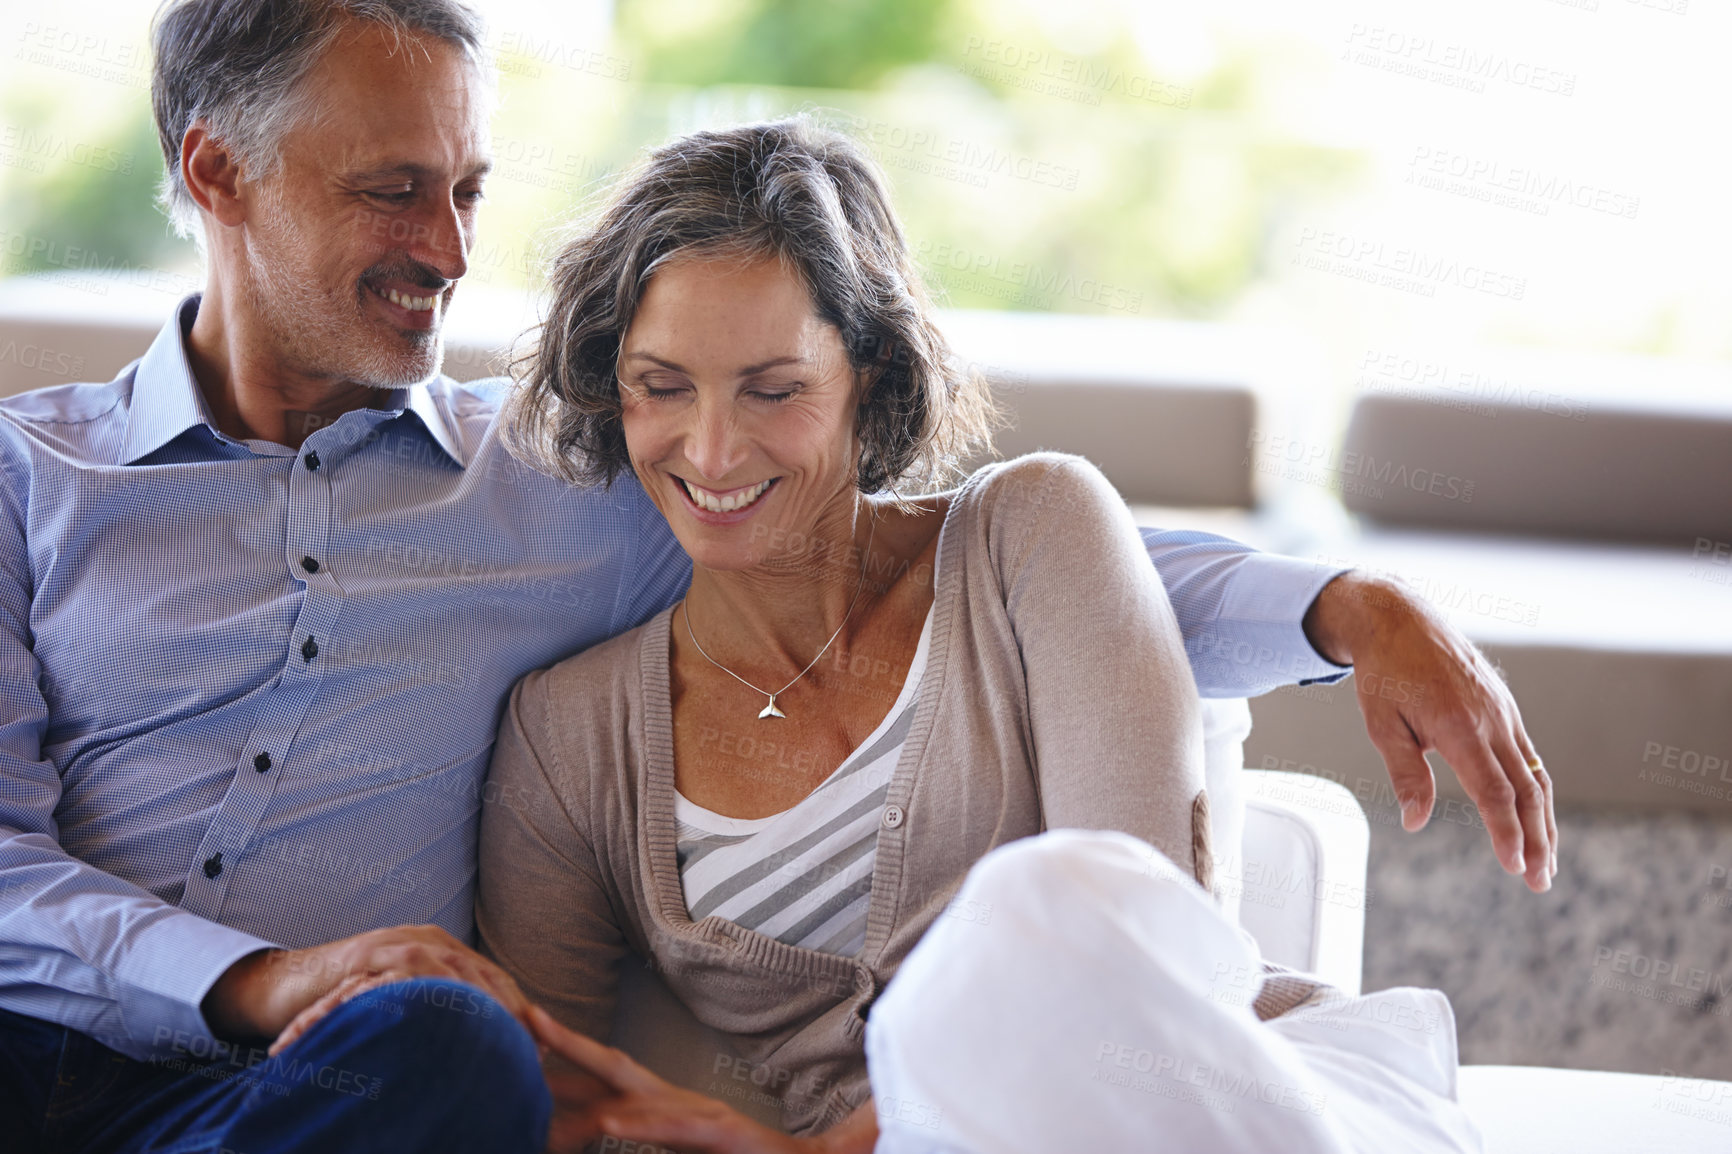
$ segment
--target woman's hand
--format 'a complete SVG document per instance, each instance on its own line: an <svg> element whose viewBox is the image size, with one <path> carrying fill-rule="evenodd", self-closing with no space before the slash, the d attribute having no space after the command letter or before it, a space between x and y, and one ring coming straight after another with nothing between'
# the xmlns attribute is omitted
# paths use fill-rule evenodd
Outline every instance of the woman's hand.
<svg viewBox="0 0 1732 1154"><path fill-rule="evenodd" d="M581 1151L585 1143L603 1135L697 1154L805 1154L826 1148L823 1139L802 1140L763 1127L714 1099L669 1084L619 1051L565 1028L537 1005L530 1010L530 1029L540 1045L576 1067L576 1072L548 1076L556 1106L547 1149L553 1154Z"/></svg>

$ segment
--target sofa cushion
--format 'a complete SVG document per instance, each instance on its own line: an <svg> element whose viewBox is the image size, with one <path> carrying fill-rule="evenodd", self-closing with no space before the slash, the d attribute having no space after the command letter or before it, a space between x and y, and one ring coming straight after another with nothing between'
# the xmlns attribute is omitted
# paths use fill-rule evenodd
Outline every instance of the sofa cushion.
<svg viewBox="0 0 1732 1154"><path fill-rule="evenodd" d="M1463 1066L1458 1075L1459 1100L1484 1134L1486 1154L1699 1154L1732 1150L1732 1084L1679 1077L1509 1066Z"/></svg>
<svg viewBox="0 0 1732 1154"><path fill-rule="evenodd" d="M1537 407L1507 403L1452 407L1414 396L1369 394L1356 401L1337 466L1343 502L1351 510L1384 525L1446 527L1499 532L1655 541L1732 540L1732 407L1727 402L1641 406L1639 396L1617 404L1564 399Z"/></svg>

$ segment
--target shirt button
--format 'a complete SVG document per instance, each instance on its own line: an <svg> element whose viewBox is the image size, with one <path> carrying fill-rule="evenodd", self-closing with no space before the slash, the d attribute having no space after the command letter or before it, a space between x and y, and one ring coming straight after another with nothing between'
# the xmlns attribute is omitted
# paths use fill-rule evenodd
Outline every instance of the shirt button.
<svg viewBox="0 0 1732 1154"><path fill-rule="evenodd" d="M253 763L257 772L262 773L268 772L272 766L272 762L269 754L265 752L261 752L255 758Z"/></svg>
<svg viewBox="0 0 1732 1154"><path fill-rule="evenodd" d="M882 818L882 824L884 828L892 830L900 828L903 824L906 816L904 810L896 805L890 805L885 808Z"/></svg>
<svg viewBox="0 0 1732 1154"><path fill-rule="evenodd" d="M317 655L319 651L318 645L312 636L308 636L301 648L301 653L305 662L311 662Z"/></svg>
<svg viewBox="0 0 1732 1154"><path fill-rule="evenodd" d="M305 571L310 574L315 573L319 570L320 564L317 560L309 556L305 556L301 560L300 564Z"/></svg>
<svg viewBox="0 0 1732 1154"><path fill-rule="evenodd" d="M316 451L309 451L303 459L304 464L308 471L317 471L320 467L321 462Z"/></svg>
<svg viewBox="0 0 1732 1154"><path fill-rule="evenodd" d="M203 871L208 878L215 879L222 871L222 854L219 852L203 863Z"/></svg>

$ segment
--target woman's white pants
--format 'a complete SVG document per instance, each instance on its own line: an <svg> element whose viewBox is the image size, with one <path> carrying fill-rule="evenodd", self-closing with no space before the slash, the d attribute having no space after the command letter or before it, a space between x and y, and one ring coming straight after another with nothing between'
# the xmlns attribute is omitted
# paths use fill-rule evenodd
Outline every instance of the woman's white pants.
<svg viewBox="0 0 1732 1154"><path fill-rule="evenodd" d="M1441 992L1401 987L1355 998L1335 994L1265 1023L1250 1009L1263 977L1255 944L1194 882L1145 842L1118 832L1059 830L1004 846L976 864L953 903L911 954L872 1011L865 1043L881 1135L875 1154L1062 1154L1172 1151L1193 1154L1381 1154L1480 1151L1481 1138L1456 1101L1456 1043L1452 1011Z"/></svg>

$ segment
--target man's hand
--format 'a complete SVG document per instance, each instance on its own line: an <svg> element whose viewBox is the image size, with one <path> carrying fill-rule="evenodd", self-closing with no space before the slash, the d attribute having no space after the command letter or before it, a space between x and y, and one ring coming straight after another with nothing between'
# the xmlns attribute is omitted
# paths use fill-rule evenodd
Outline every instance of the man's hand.
<svg viewBox="0 0 1732 1154"><path fill-rule="evenodd" d="M229 968L206 995L201 1008L212 1031L222 1037L274 1039L269 1053L279 1053L331 1010L370 988L418 977L441 978L464 982L489 994L528 1028L530 1005L511 976L442 929L432 926L403 926L377 930L304 950L264 951L247 956Z"/></svg>
<svg viewBox="0 0 1732 1154"><path fill-rule="evenodd" d="M1547 891L1556 869L1557 834L1551 781L1526 732L1511 693L1476 648L1420 598L1397 583L1348 572L1327 585L1307 612L1303 626L1314 647L1330 661L1354 666L1360 705L1372 741L1385 761L1409 832L1424 827L1435 803L1435 784L1424 752L1435 749L1445 758L1484 818L1497 857L1508 872L1524 876L1533 892Z"/></svg>

